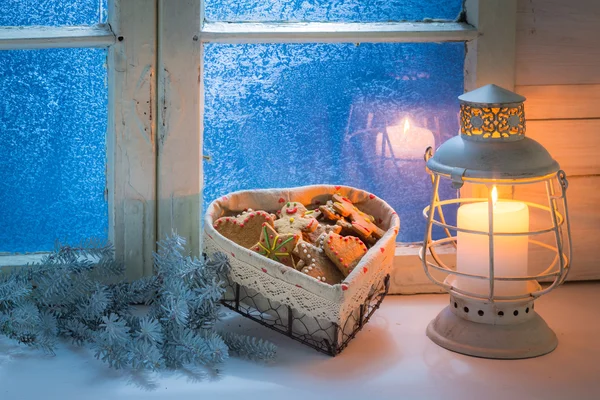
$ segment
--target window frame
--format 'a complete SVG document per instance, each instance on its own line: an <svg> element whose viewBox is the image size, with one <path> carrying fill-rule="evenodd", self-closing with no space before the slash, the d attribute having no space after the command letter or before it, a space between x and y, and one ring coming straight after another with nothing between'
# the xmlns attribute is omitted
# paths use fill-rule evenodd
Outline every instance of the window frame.
<svg viewBox="0 0 600 400"><path fill-rule="evenodd" d="M128 280L152 274L152 255L157 240L174 231L187 238L190 254L198 256L201 251L201 236L203 173L203 43L360 42L433 42L464 41L466 46L465 69L465 91L490 83L495 83L508 89L514 89L515 47L517 0L464 0L465 21L430 22L346 23L315 22L311 23L226 23L205 21L202 0L108 0L108 24L89 27L0 27L0 49L67 47L108 47L108 84L107 177L106 189L109 211L109 239L115 246L117 259L126 263ZM439 292L425 276L418 255L418 246L397 245L390 293ZM0 266L27 263L40 255L0 255ZM476 190L465 186L463 192Z"/></svg>
<svg viewBox="0 0 600 400"><path fill-rule="evenodd" d="M465 41L466 48L465 69L465 92L493 82L510 90L514 89L515 48L517 0L466 0L464 4L466 22L329 23L243 22L234 23L206 22L201 1L176 0L181 7L175 7L172 0L159 0L159 68L159 104L161 109L171 109L169 114L159 113L158 130L160 137L172 136L168 126L178 126L177 139L163 145L169 151L158 151L159 198L169 200L160 202L158 213L158 235L162 237L173 229L192 239L189 245L193 254L199 254L201 247L202 192L203 176L202 154L203 144L203 43L216 42L229 43L334 42L432 42ZM425 275L418 253L419 246L397 245L390 293L440 292L440 288L432 284ZM175 95L167 89L173 80L177 81L180 92ZM185 178L170 176L167 171L187 172ZM163 71L168 71L169 79L160 79ZM466 185L463 195L476 189ZM162 176L171 181L162 183Z"/></svg>

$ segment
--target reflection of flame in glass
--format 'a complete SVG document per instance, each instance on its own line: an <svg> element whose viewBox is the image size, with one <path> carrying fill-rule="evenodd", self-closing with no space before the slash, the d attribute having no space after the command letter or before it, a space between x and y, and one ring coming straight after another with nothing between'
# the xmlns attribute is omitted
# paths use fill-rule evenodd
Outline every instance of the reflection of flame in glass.
<svg viewBox="0 0 600 400"><path fill-rule="evenodd" d="M377 156L396 159L394 160L423 160L424 153L427 147L435 148L435 140L432 132L427 129L411 125L407 117L403 124L391 125L386 127L384 132L377 135L376 146L376 150Z"/></svg>
<svg viewBox="0 0 600 400"><path fill-rule="evenodd" d="M492 191L492 202L494 207L496 206L498 199L498 194L496 186L494 184Z"/></svg>

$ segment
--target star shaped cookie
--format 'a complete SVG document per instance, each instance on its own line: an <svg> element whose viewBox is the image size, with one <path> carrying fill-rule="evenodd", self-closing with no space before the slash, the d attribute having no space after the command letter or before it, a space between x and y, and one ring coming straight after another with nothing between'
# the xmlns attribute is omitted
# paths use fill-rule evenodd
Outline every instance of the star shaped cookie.
<svg viewBox="0 0 600 400"><path fill-rule="evenodd" d="M295 268L295 261L293 257L292 252L299 240L301 236L293 234L284 234L278 233L269 223L263 223L259 241L251 247L254 251L266 257L291 267Z"/></svg>

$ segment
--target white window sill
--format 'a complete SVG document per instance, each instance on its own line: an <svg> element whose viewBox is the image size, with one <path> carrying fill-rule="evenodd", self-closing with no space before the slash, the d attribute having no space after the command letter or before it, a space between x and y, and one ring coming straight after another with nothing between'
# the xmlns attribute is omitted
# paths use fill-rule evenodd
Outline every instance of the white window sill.
<svg viewBox="0 0 600 400"><path fill-rule="evenodd" d="M371 320L342 354L332 359L235 314L230 314L223 323L226 328L266 338L279 346L277 361L267 366L231 358L223 367L219 379L197 381L182 373L134 374L110 370L94 358L89 350L77 350L69 346L60 346L55 357L46 357L35 351L15 345L4 337L0 337L0 391L2 399L59 399L63 400L104 399L253 399L377 399L597 399L600 392L600 340L600 314L596 306L600 303L600 283L571 283L537 300L536 309L554 330L559 338L558 348L551 354L535 359L515 361L488 360L464 356L444 350L431 342L425 335L426 326L448 302L446 295L389 296Z"/></svg>
<svg viewBox="0 0 600 400"><path fill-rule="evenodd" d="M433 284L425 274L421 260L418 255L421 248L421 244L414 244L408 245L402 244L398 244L395 251L394 267L392 271L389 290L391 294L407 294L430 293L442 293L445 291L439 286ZM455 256L455 248L451 245L441 246L437 249L438 253L443 260L449 264L452 264ZM431 271L435 274L439 274L438 278L443 280L445 274L441 274Z"/></svg>
<svg viewBox="0 0 600 400"><path fill-rule="evenodd" d="M13 267L24 266L28 264L37 263L41 261L43 257L49 254L48 252L42 252L38 253L28 253L24 254L4 253L0 253L0 267Z"/></svg>

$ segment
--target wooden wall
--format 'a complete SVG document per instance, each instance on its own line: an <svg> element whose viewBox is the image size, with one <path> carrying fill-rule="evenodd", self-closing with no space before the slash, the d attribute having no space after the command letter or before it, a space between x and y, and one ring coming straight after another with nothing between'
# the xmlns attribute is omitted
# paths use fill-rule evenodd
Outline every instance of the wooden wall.
<svg viewBox="0 0 600 400"><path fill-rule="evenodd" d="M600 279L600 269L595 261L595 251L600 240L600 0L518 0L516 50L516 91L526 97L527 134L547 147L559 162L570 180L567 193L572 224L574 256L570 279ZM540 193L522 193L528 199L539 199Z"/></svg>

